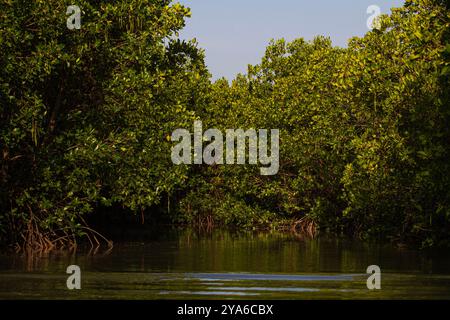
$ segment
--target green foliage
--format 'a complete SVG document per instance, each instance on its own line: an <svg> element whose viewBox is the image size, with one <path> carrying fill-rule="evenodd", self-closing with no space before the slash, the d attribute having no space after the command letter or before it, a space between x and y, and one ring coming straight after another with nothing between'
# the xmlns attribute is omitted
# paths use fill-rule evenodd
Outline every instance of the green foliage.
<svg viewBox="0 0 450 320"><path fill-rule="evenodd" d="M393 9L392 14L381 19L382 28L368 33L362 38L352 38L347 49L333 47L328 39L320 37L311 42L298 39L290 43L280 40L271 43L259 65L249 67L248 76L239 75L230 85L223 79L212 85L210 116L212 125L221 128L279 128L281 133L280 170L275 177L262 177L251 167L239 168L217 167L204 171L191 188L199 185L198 181L206 179L208 188L199 189L198 196L215 203L206 210L219 220L223 220L222 205L231 194L236 201L252 208L276 213L278 217L297 219L307 217L317 223L321 229L350 233L363 237L380 237L400 241L414 241L424 246L448 244L450 221L450 149L448 84L449 56L448 34L450 25L449 12L440 1L406 1L404 8ZM235 216L234 208L229 208L229 216Z"/></svg>
<svg viewBox="0 0 450 320"><path fill-rule="evenodd" d="M32 220L37 221L37 229L44 234L57 230L70 234L82 232L82 216L100 205L107 206L117 204L136 212L157 204L163 195L169 193L186 179L186 168L172 166L170 159L170 142L167 137L174 128L193 122L196 108L204 108L203 93L209 86L208 74L203 61L203 54L193 42L182 42L174 37L190 14L189 10L178 4L170 5L170 1L80 1L76 4L82 9L82 26L80 30L69 30L66 26L66 11L69 1L2 1L0 22L1 64L0 76L1 82L0 96L1 112L0 129L1 169L0 230L2 239L8 241L21 241L18 237Z"/></svg>
<svg viewBox="0 0 450 320"><path fill-rule="evenodd" d="M364 37L351 39L347 48L333 47L329 39L320 36L310 42L300 39L288 43L284 40L272 41L259 65L249 66L248 75L239 75L230 83L223 79L210 83L202 52L194 43L177 40L177 34L190 14L188 9L167 0L78 1L82 11L82 30L67 30L65 11L70 1L18 1L0 0L0 107L0 239L2 243L27 241L31 229L52 237L82 235L85 229L84 216L100 207L119 206L136 213L155 207L163 208L162 198L172 203L171 217L175 222L236 225L243 228L270 227L303 218L322 229L353 234L363 238L376 237L398 241L413 241L423 246L450 245L450 103L449 99L450 59L450 16L446 1L410 0L381 19L381 29L368 32ZM170 133L177 128L192 128L194 119L202 119L204 128L280 129L280 170L276 176L261 176L257 166L243 165L206 166L174 166L170 159Z"/></svg>

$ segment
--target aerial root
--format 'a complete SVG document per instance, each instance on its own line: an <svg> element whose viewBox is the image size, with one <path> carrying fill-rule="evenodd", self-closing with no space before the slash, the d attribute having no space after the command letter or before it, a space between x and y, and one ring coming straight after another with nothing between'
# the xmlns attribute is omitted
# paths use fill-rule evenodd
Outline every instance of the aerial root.
<svg viewBox="0 0 450 320"><path fill-rule="evenodd" d="M47 253L55 249L68 249L72 251L76 250L77 246L77 240L74 234L65 229L60 229L43 232L40 225L41 221L33 212L29 206L30 215L25 228L20 237L22 241L15 244L14 248L16 252L37 253ZM101 234L88 226L84 219L80 217L83 224L81 228L85 233L86 238L87 238L92 249L98 250L102 241L107 245L109 252L113 246L113 242L109 240Z"/></svg>
<svg viewBox="0 0 450 320"><path fill-rule="evenodd" d="M306 235L313 238L318 234L318 228L317 224L314 220L309 217L306 216L296 221L292 224L291 230L295 233L297 234L299 233L303 235Z"/></svg>

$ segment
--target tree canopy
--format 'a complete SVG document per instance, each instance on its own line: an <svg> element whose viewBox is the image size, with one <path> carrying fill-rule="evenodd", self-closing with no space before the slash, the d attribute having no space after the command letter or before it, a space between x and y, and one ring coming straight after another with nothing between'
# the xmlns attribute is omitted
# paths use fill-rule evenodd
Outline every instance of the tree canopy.
<svg viewBox="0 0 450 320"><path fill-rule="evenodd" d="M247 75L238 75L230 84L224 78L212 83L204 61L204 54L194 41L182 41L177 36L190 12L188 8L168 0L77 1L82 14L81 30L69 30L66 25L66 8L72 3L58 0L17 1L1 0L0 5L0 199L0 239L2 243L14 243L39 249L72 244L82 235L95 240L95 232L84 222L87 214L95 215L98 209L118 206L138 215L159 208L174 222L234 225L246 228L273 228L292 224L308 230L325 230L371 238L410 242L425 246L450 245L450 105L449 100L450 14L445 0L410 0L381 19L379 28L368 32L364 37L351 39L347 48L334 47L329 39L321 36L309 42L301 38L288 43L283 39L270 42L260 64L249 67ZM280 169L276 176L260 176L258 166L244 165L174 165L170 158L172 143L170 133L177 128L192 128L194 120L201 120L207 128L280 129ZM170 211L163 198L173 204Z"/></svg>

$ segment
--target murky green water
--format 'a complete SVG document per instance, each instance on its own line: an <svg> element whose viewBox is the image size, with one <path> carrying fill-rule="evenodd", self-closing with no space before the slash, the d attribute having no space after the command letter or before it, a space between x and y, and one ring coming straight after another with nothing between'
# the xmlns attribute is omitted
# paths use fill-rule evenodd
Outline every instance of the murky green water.
<svg viewBox="0 0 450 320"><path fill-rule="evenodd" d="M205 299L227 298L232 299L450 299L450 254L449 250L428 252L393 248L387 244L383 246L328 238L312 239L302 239L291 234L273 233L233 233L221 231L200 234L192 231L160 232L160 236L149 235L127 242L117 242L111 252L78 252L74 254L63 252L37 257L6 254L0 255L0 299L172 299L176 298ZM66 286L66 267L73 264L80 265L82 290L68 290ZM366 267L374 264L380 266L382 272L381 281L381 290L368 290L366 284Z"/></svg>

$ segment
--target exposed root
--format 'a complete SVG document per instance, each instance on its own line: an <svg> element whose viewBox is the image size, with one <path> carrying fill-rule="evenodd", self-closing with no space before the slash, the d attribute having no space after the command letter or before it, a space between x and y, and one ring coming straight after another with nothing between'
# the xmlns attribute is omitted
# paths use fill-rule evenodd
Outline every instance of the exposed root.
<svg viewBox="0 0 450 320"><path fill-rule="evenodd" d="M29 207L30 213L29 221L28 219L26 230L21 234L22 240L22 246L17 245L15 250L27 252L33 251L40 252L46 252L50 251L56 247L58 243L62 243L64 239L68 238L67 234L57 237L56 236L56 232L43 233L39 225L39 219L35 216ZM53 235L55 236L56 240L51 240Z"/></svg>
<svg viewBox="0 0 450 320"><path fill-rule="evenodd" d="M196 224L195 222L195 226L199 228L200 230L204 229L207 231L211 231L214 227L215 224L213 215L210 214L206 216L201 216L199 215Z"/></svg>
<svg viewBox="0 0 450 320"><path fill-rule="evenodd" d="M292 224L291 230L296 234L306 235L312 238L314 238L318 233L318 227L315 221L312 219L308 217L303 217Z"/></svg>
<svg viewBox="0 0 450 320"><path fill-rule="evenodd" d="M40 226L40 220L29 207L30 215L25 230L21 233L22 244L16 243L15 248L16 252L35 253L47 253L56 249L60 250L67 249L71 251L76 250L78 244L75 235L66 229L60 229L43 232ZM83 224L82 229L90 244L92 250L94 247L96 252L101 245L101 241L105 241L109 250L113 247L113 243L98 232L90 228L84 220L80 217Z"/></svg>

